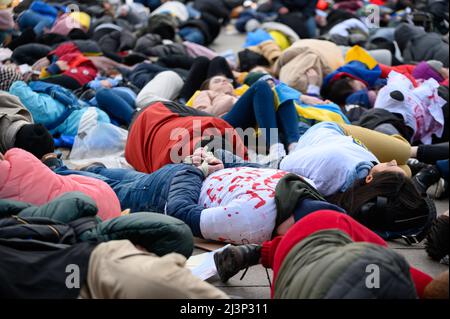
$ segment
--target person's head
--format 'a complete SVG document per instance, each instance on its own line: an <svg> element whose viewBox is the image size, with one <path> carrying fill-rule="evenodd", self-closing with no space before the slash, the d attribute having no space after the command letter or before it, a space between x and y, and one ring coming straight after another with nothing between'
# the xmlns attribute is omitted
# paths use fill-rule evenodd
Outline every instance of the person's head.
<svg viewBox="0 0 450 319"><path fill-rule="evenodd" d="M427 253L433 260L440 261L444 257L449 255L449 249L450 247L449 242L450 228L449 215L442 215L437 218L433 223L427 236L426 245L426 249Z"/></svg>
<svg viewBox="0 0 450 319"><path fill-rule="evenodd" d="M423 198L410 178L403 173L387 170L371 174L368 178L358 181L348 190L330 197L329 201L345 209L348 214L367 227L373 230L382 231L402 231L411 229L415 229L426 224L429 219L430 208L425 198Z"/></svg>
<svg viewBox="0 0 450 319"><path fill-rule="evenodd" d="M234 89L233 85L232 84L232 80L228 78L224 75L218 75L213 77L212 77L204 82L201 87L200 89L203 90L209 90L214 91L220 93L228 94L232 94Z"/></svg>
<svg viewBox="0 0 450 319"><path fill-rule="evenodd" d="M373 176L376 174L384 172L389 172L402 174L406 176L405 172L402 168L398 166L398 164L396 160L391 160L393 161L378 164L373 167L370 172L366 179L366 183L371 183L369 182L373 181Z"/></svg>
<svg viewBox="0 0 450 319"><path fill-rule="evenodd" d="M14 147L23 149L29 152L35 156L40 159L45 155L49 153L53 153L55 149L54 141L52 136L46 128L41 124L27 124L22 127L17 133L15 139Z"/></svg>
<svg viewBox="0 0 450 319"><path fill-rule="evenodd" d="M323 86L321 94L323 98L330 100L340 106L344 106L348 97L354 93L363 89L365 89L368 87L362 82L351 78L345 77L334 81L327 86Z"/></svg>
<svg viewBox="0 0 450 319"><path fill-rule="evenodd" d="M323 229L309 235L294 246L283 260L277 276L274 280L274 299L281 299L417 299L417 293L410 275L410 266L404 257L389 248L374 244L362 242L353 242L347 233L337 229ZM379 286L375 290L367 284L367 271L370 265L375 265L379 275ZM310 289L312 284L315 289Z"/></svg>

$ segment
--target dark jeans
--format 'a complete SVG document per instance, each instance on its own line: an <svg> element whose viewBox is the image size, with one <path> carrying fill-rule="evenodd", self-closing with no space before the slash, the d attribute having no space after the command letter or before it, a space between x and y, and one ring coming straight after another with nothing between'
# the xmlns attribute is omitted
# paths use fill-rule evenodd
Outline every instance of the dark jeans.
<svg viewBox="0 0 450 319"><path fill-rule="evenodd" d="M129 125L131 122L133 114L135 110L135 102L130 95L126 93L119 90L109 89L104 88L97 91L96 96L98 107L105 111L109 115L114 118L118 120L123 124Z"/></svg>
<svg viewBox="0 0 450 319"><path fill-rule="evenodd" d="M202 85L206 80L218 75L225 75L227 78L235 80L231 69L226 59L222 57L217 57L211 60L205 57L198 57L195 61L191 69L183 87L180 93L180 99L187 101L193 96L196 91L200 89Z"/></svg>
<svg viewBox="0 0 450 319"><path fill-rule="evenodd" d="M31 10L27 10L21 14L18 19L18 24L21 31L29 28L33 28L33 30L37 36L43 34L45 28L50 29L53 25L54 20L52 18L42 15Z"/></svg>
<svg viewBox="0 0 450 319"><path fill-rule="evenodd" d="M269 84L263 81L258 81L239 99L230 112L229 112L222 118L234 127L244 129L255 127L256 125L263 130L263 136L268 146L281 142L277 135L275 136L271 134L271 129L279 129L284 136L287 145L298 141L300 137L298 129L298 115L292 100L281 105L277 111L275 110L274 99L274 94Z"/></svg>
<svg viewBox="0 0 450 319"><path fill-rule="evenodd" d="M151 187L154 180L152 175L137 172L132 170L124 169L108 169L101 166L93 166L84 171L77 171L68 169L66 166L61 166L57 168L53 167L52 168L56 174L64 176L71 175L80 175L98 179L108 184L116 194L119 200L122 209L129 209L133 212L158 212L152 199L155 194L152 194Z"/></svg>
<svg viewBox="0 0 450 319"><path fill-rule="evenodd" d="M45 82L59 85L73 91L78 89L82 87L78 81L77 81L73 78L66 75L55 75L57 76L53 76L43 79L39 80Z"/></svg>
<svg viewBox="0 0 450 319"><path fill-rule="evenodd" d="M449 153L449 142L437 144L429 145L420 145L418 148L417 159L422 162L429 164L434 164L439 160L443 160L448 159Z"/></svg>
<svg viewBox="0 0 450 319"><path fill-rule="evenodd" d="M437 161L436 165L441 174L442 178L446 180L448 183L449 173L449 161L448 159L446 160Z"/></svg>
<svg viewBox="0 0 450 319"><path fill-rule="evenodd" d="M197 28L189 27L184 27L186 28L182 28L179 32L180 37L184 40L187 41L201 45L205 45L205 43L206 39L204 34Z"/></svg>

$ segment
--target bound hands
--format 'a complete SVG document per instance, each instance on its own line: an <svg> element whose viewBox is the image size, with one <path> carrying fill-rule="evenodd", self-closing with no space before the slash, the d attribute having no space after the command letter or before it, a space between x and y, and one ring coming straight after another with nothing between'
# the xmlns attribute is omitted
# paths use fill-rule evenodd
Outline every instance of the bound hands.
<svg viewBox="0 0 450 319"><path fill-rule="evenodd" d="M224 169L224 165L222 161L215 157L214 157L213 153L208 151L207 148L199 148L194 151L192 156L186 158L184 162L189 163L200 169L204 173L205 177L206 177L220 170Z"/></svg>

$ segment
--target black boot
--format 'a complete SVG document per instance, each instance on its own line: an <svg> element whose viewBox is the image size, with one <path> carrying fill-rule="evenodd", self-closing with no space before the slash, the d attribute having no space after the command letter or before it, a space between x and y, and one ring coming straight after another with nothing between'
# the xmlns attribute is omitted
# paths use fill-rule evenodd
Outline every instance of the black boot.
<svg viewBox="0 0 450 319"><path fill-rule="evenodd" d="M407 162L407 164L411 170L413 176L417 175L421 170L429 166L429 164L423 163L416 159L409 159Z"/></svg>
<svg viewBox="0 0 450 319"><path fill-rule="evenodd" d="M425 195L430 187L440 181L441 175L437 168L432 165L427 166L429 167L424 168L416 175L412 179L417 188L422 195Z"/></svg>
<svg viewBox="0 0 450 319"><path fill-rule="evenodd" d="M240 271L254 265L258 265L261 255L261 246L253 244L249 245L231 246L219 252L214 255L214 259L218 274L222 282L226 282Z"/></svg>

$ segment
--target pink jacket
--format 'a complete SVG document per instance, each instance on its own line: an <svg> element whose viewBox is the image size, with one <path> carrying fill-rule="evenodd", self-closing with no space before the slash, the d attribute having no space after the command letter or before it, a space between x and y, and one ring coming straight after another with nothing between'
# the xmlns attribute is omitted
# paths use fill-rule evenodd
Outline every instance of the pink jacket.
<svg viewBox="0 0 450 319"><path fill-rule="evenodd" d="M221 117L227 113L232 109L238 98L234 96L209 90L203 91L197 96L195 98L192 105L193 108L206 112L217 117Z"/></svg>
<svg viewBox="0 0 450 319"><path fill-rule="evenodd" d="M15 148L8 151L5 155L5 160L0 160L0 198L20 201L29 203L35 205L43 205L65 193L75 191L81 192L91 197L96 203L99 210L98 215L102 220L112 219L121 215L121 207L118 199L111 187L102 181L93 178L75 175L67 176L61 176L56 174L52 171L33 155L23 150Z"/></svg>

